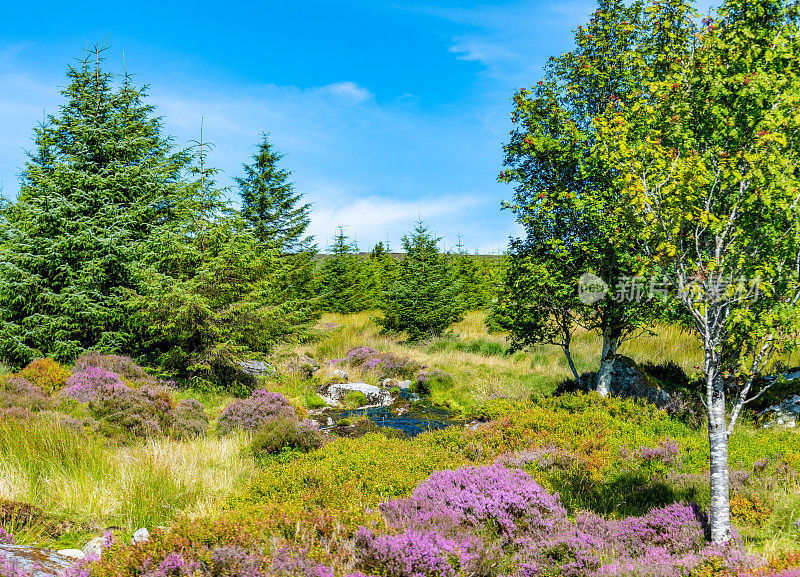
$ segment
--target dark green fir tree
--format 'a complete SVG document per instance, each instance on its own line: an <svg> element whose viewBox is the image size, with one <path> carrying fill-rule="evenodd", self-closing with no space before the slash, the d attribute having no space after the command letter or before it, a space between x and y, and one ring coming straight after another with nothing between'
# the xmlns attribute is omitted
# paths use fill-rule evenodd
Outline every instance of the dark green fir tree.
<svg viewBox="0 0 800 577"><path fill-rule="evenodd" d="M270 247L281 251L294 253L308 250L312 243L313 238L304 236L310 223L310 203L302 203L302 194L295 191L293 185L289 180L291 172L278 166L283 155L276 151L268 140L268 135L264 134L256 152L252 158L252 163L243 165L244 177L236 178L242 201L241 211L244 219L252 229L256 238Z"/></svg>
<svg viewBox="0 0 800 577"><path fill-rule="evenodd" d="M145 103L146 89L134 87L127 74L115 89L112 74L102 69L102 48L95 47L78 66L68 68L63 106L35 129L35 148L30 152L22 174L18 199L3 210L7 238L0 248L0 356L20 365L35 357L47 355L62 361L68 361L90 347L105 351L125 350L130 345L131 333L125 295L136 286L135 265L138 247L160 226L171 219L179 198L184 195L182 175L191 158L187 151L175 151L169 138L162 135L162 126L151 105Z"/></svg>
<svg viewBox="0 0 800 577"><path fill-rule="evenodd" d="M428 228L419 222L410 236L404 236L402 240L405 256L398 266L397 279L389 288L385 302L384 317L377 320L384 328L394 331L406 331L410 340L414 341L440 334L450 325L463 319L465 309L460 282L448 262L448 258L439 251L437 244L440 239L429 233Z"/></svg>

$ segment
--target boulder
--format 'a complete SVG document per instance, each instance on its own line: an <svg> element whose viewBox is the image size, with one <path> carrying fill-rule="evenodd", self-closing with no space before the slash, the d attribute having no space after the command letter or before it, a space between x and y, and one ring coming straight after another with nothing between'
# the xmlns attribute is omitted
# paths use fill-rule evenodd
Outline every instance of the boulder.
<svg viewBox="0 0 800 577"><path fill-rule="evenodd" d="M57 554L77 560L83 559L85 557L85 553L79 549L64 549L57 551Z"/></svg>
<svg viewBox="0 0 800 577"><path fill-rule="evenodd" d="M631 359L623 355L616 355L609 392L611 396L628 397L639 399L644 399L660 407L664 407L670 400L670 395L658 385L656 381L648 375Z"/></svg>
<svg viewBox="0 0 800 577"><path fill-rule="evenodd" d="M341 379L348 380L349 378L348 373L341 369L336 369L332 371L331 372L331 377L337 379Z"/></svg>
<svg viewBox="0 0 800 577"><path fill-rule="evenodd" d="M393 401L391 393L385 389L371 384L360 382L355 383L335 383L328 386L322 397L328 404L331 401L336 404L342 404L348 393L353 392L358 392L364 394L369 405L379 405L383 406L390 405Z"/></svg>
<svg viewBox="0 0 800 577"><path fill-rule="evenodd" d="M780 404L769 407L757 415L757 420L765 428L779 427L788 428L793 428L797 427L800 416L800 395L793 395L780 403Z"/></svg>
<svg viewBox="0 0 800 577"><path fill-rule="evenodd" d="M388 378L381 381L382 386L389 389L395 388L404 389L409 389L412 384L412 380L405 380L401 381L397 379L393 378Z"/></svg>
<svg viewBox="0 0 800 577"><path fill-rule="evenodd" d="M101 556L103 548L102 549L103 537L96 537L88 542L82 549L86 556L93 555L99 558Z"/></svg>
<svg viewBox="0 0 800 577"><path fill-rule="evenodd" d="M238 365L241 372L252 377L257 378L263 376L271 376L276 374L276 369L269 363L262 361L242 361L238 363Z"/></svg>
<svg viewBox="0 0 800 577"><path fill-rule="evenodd" d="M54 577L61 574L65 570L76 562L75 558L61 554L52 550L24 545L0 545L0 557L8 564L22 574L31 577Z"/></svg>
<svg viewBox="0 0 800 577"><path fill-rule="evenodd" d="M145 542L149 541L150 536L149 531L145 528L141 528L133 533L131 540L131 544L136 544L141 542Z"/></svg>

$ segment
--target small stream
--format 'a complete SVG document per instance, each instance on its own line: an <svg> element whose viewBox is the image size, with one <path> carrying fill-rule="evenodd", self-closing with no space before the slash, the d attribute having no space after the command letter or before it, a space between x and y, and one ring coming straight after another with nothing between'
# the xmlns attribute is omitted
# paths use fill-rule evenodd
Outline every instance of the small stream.
<svg viewBox="0 0 800 577"><path fill-rule="evenodd" d="M406 390L402 390L394 404L387 406L373 406L355 409L328 409L314 417L320 424L321 430L335 430L337 423L342 419L354 419L359 417L366 416L379 427L388 427L402 431L409 437L413 437L427 431L438 430L457 424L464 424L464 420L457 417L457 413L433 405L427 400Z"/></svg>

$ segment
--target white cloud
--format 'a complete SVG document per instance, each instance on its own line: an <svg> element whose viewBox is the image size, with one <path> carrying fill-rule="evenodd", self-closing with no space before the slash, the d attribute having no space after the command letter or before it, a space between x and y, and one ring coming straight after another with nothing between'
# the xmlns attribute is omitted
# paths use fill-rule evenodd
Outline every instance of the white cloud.
<svg viewBox="0 0 800 577"><path fill-rule="evenodd" d="M344 81L324 86L318 89L320 93L334 95L350 101L354 103L358 103L373 98L372 93L365 88L351 81Z"/></svg>

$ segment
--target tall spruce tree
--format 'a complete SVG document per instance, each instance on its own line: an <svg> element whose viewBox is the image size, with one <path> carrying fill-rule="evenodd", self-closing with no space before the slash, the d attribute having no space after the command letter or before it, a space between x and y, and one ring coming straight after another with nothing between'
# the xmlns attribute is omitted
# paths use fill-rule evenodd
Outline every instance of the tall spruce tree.
<svg viewBox="0 0 800 577"><path fill-rule="evenodd" d="M145 103L146 89L135 87L126 74L118 88L113 85L114 75L102 69L102 48L96 46L78 66L67 70L68 85L62 92L66 100L56 115L50 115L35 131L35 149L30 152L22 174L19 198L4 210L7 237L0 250L0 356L20 364L42 354L67 362L89 347L112 351L128 348L131 335L124 294L137 285L134 270L137 246L158 227L169 220L183 191L182 173L191 159L185 150L174 151L171 139L162 135L162 122L153 115L153 107Z"/></svg>
<svg viewBox="0 0 800 577"><path fill-rule="evenodd" d="M413 234L402 238L405 256L398 266L397 279L389 289L385 300L384 317L377 321L387 330L406 331L411 341L419 340L428 336L441 334L447 327L463 318L465 310L460 281L450 266L447 257L439 252L437 244L440 239L433 236L421 221L415 227Z"/></svg>
<svg viewBox="0 0 800 577"><path fill-rule="evenodd" d="M351 241L344 231L343 227L339 226L330 249L331 254L322 260L319 267L320 291L320 298L323 309L330 312L345 313L359 312L370 308L372 304L366 286L364 265L357 255L358 247L356 241Z"/></svg>
<svg viewBox="0 0 800 577"><path fill-rule="evenodd" d="M310 223L310 203L299 204L303 194L295 192L293 184L288 180L292 172L278 167L279 162L284 156L275 150L269 141L267 134L263 134L257 151L252 158L252 163L243 165L245 177L236 178L242 201L242 215L253 231L256 238L260 241L283 252L295 252L307 250L312 243L312 237L303 237Z"/></svg>

